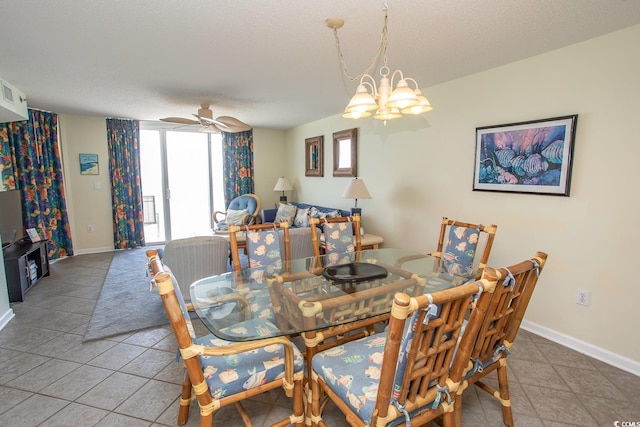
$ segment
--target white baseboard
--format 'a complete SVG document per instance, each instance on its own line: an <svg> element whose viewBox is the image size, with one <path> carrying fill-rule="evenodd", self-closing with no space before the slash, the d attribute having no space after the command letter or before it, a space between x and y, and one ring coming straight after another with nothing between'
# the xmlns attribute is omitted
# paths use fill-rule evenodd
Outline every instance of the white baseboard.
<svg viewBox="0 0 640 427"><path fill-rule="evenodd" d="M593 345L570 336L531 322L523 320L521 325L522 329L543 337L584 354L631 373L640 377L640 362L628 358L599 347Z"/></svg>
<svg viewBox="0 0 640 427"><path fill-rule="evenodd" d="M0 330L2 330L9 322L11 320L15 317L15 315L12 309L10 307L0 318Z"/></svg>
<svg viewBox="0 0 640 427"><path fill-rule="evenodd" d="M91 254L97 253L112 252L116 250L112 247L103 247L101 248L94 248L79 250L74 250L74 255L78 255Z"/></svg>

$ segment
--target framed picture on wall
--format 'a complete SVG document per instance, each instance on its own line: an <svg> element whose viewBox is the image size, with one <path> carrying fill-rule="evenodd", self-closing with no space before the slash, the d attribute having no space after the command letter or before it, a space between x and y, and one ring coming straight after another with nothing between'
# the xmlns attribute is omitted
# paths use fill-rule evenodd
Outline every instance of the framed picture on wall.
<svg viewBox="0 0 640 427"><path fill-rule="evenodd" d="M324 136L317 136L315 137L305 139L305 176L323 177L323 152Z"/></svg>
<svg viewBox="0 0 640 427"><path fill-rule="evenodd" d="M560 117L501 125L476 128L476 138L473 191L496 191L569 196L577 115Z"/></svg>
<svg viewBox="0 0 640 427"><path fill-rule="evenodd" d="M83 175L98 175L99 173L98 154L79 154L80 174Z"/></svg>

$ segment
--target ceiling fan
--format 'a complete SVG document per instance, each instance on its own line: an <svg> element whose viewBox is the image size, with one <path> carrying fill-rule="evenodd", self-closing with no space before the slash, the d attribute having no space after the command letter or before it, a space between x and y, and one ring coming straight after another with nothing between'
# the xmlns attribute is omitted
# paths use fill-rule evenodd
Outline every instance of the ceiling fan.
<svg viewBox="0 0 640 427"><path fill-rule="evenodd" d="M195 125L199 124L203 127L202 130L206 132L220 132L235 133L250 130L251 126L233 117L227 116L221 116L214 119L213 116L213 111L209 108L210 104L201 104L201 108L199 109L197 114L193 114L198 120L176 117L170 117L159 119L164 122L177 123L187 125Z"/></svg>

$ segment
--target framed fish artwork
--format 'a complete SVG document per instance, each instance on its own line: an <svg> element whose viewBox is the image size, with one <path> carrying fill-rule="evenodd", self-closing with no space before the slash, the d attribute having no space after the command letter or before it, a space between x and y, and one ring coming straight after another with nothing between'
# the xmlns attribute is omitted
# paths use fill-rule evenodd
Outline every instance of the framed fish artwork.
<svg viewBox="0 0 640 427"><path fill-rule="evenodd" d="M546 119L476 128L476 142L473 191L494 191L569 196L570 188L573 152L577 119L577 115L572 115Z"/></svg>

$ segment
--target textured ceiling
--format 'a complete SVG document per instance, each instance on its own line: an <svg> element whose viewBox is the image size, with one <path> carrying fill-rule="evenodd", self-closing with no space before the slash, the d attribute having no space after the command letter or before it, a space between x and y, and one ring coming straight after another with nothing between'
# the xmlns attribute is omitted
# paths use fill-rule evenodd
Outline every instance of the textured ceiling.
<svg viewBox="0 0 640 427"><path fill-rule="evenodd" d="M333 33L323 22L329 17L342 17L346 23L339 33L349 74L358 75L368 66L377 49L382 27L384 2L368 0L327 0L319 1L289 0L53 0L0 0L0 76L27 94L29 107L64 113L155 120L169 116L191 117L201 103L211 103L215 116L230 115L254 126L285 129L342 112L357 84L341 76ZM389 1L389 41L388 62L391 69L399 68L428 91L428 87L568 45L640 23L640 1L636 0L401 0Z"/></svg>

